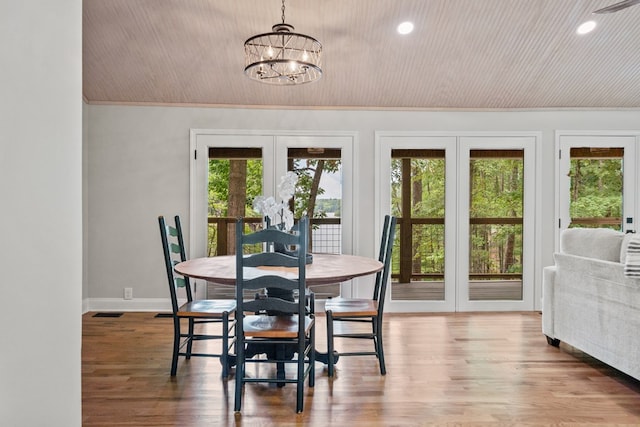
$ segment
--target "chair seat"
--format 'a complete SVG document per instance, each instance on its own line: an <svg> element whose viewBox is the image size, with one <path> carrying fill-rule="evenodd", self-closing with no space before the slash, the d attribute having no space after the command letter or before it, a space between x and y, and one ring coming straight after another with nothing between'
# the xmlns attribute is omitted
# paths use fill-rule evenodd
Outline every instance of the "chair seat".
<svg viewBox="0 0 640 427"><path fill-rule="evenodd" d="M327 300L325 306L325 311L331 311L334 318L345 317L356 317L360 316L364 317L375 316L378 314L378 302L371 299L355 299L338 297Z"/></svg>
<svg viewBox="0 0 640 427"><path fill-rule="evenodd" d="M286 316L250 315L244 317L243 328L246 336L258 338L289 338L294 339L298 337L298 315ZM305 315L305 333L309 332L314 322L314 319Z"/></svg>
<svg viewBox="0 0 640 427"><path fill-rule="evenodd" d="M183 304L179 309L177 315L180 317L184 316L189 317L222 317L224 313L232 313L236 308L236 300L214 300L208 299L206 300L196 300Z"/></svg>

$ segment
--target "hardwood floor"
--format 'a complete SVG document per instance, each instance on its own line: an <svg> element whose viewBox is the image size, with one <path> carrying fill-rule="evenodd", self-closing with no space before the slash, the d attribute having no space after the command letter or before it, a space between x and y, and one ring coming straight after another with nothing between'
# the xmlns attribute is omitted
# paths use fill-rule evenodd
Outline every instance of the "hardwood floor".
<svg viewBox="0 0 640 427"><path fill-rule="evenodd" d="M259 384L248 384L245 388L242 414L233 413L233 376L227 382L220 379L221 367L217 359L195 358L189 361L180 360L177 377L169 376L172 335L171 318L155 318L155 313L125 313L119 318L93 317L94 312L83 315L82 389L84 426L294 426L421 426L428 425L491 426L640 425L640 383L564 344L559 349L548 345L541 331L540 313L523 313L492 313L385 315L384 327L387 375L380 376L376 359L371 357L350 357L339 360L334 379L329 379L322 364L317 364L315 388L306 390L304 414L295 414L295 389L290 384L283 388ZM317 347L326 349L324 317L318 316ZM336 341L337 349L344 349L347 342ZM349 344L349 348L370 343Z"/></svg>

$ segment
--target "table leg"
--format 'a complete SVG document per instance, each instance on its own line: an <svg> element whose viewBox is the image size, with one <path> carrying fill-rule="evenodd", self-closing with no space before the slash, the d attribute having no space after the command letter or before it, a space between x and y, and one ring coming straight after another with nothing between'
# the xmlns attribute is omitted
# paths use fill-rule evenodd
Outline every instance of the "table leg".
<svg viewBox="0 0 640 427"><path fill-rule="evenodd" d="M326 352L321 352L317 350L315 350L315 360L322 363L326 365L328 365L329 362L328 357L328 353ZM339 355L335 350L334 352L334 364L338 362L339 356Z"/></svg>

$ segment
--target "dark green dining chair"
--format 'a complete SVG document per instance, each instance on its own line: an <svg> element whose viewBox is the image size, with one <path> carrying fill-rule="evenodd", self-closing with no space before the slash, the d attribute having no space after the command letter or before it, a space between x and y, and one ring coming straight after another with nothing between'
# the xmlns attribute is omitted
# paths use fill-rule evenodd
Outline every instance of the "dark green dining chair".
<svg viewBox="0 0 640 427"><path fill-rule="evenodd" d="M396 228L397 218L386 214L384 221L378 259L383 265L383 269L376 274L374 291L371 299L344 298L340 297L328 299L325 304L327 328L328 356L328 374L330 378L334 376L336 358L344 356L365 356L372 355L378 358L381 376L386 374L383 343L382 324L385 298L390 272L391 260ZM374 351L363 351L341 352L335 350L335 338L340 338L373 340ZM371 324L371 331L359 333L353 332L344 332L338 333L334 332L334 322L348 323L363 322Z"/></svg>
<svg viewBox="0 0 640 427"><path fill-rule="evenodd" d="M235 412L241 411L243 390L246 383L274 383L280 386L290 383L296 383L296 412L302 412L304 404L304 383L307 378L309 387L314 387L315 366L315 315L309 308L313 306L313 295L305 294L306 278L307 219L302 217L298 233L289 233L272 227L245 234L243 220L239 218L236 224L236 295L238 320L236 328ZM249 373L247 366L269 364L276 367L276 375L269 369L256 369ZM252 299L245 299L246 291L256 291L264 289L268 291ZM285 366L295 365L296 373L287 379ZM297 250L285 253L274 251L272 247L281 246ZM274 271L274 267L289 267L286 276ZM257 354L267 353L267 358L253 358ZM256 246L263 249L254 253Z"/></svg>
<svg viewBox="0 0 640 427"><path fill-rule="evenodd" d="M176 375L179 356L183 356L187 359L194 357L218 357L221 361L223 379L229 376L228 354L235 341L234 335L236 307L236 301L232 299L210 299L194 300L189 278L178 275L174 270L175 265L187 259L179 215L174 217L175 225L167 225L162 215L158 219L171 301L174 332L173 349L171 367L171 377ZM194 352L193 347L194 341L221 340L221 350L212 352ZM221 328L220 333L206 333L206 324L219 323ZM178 289L184 289L186 296L186 302L178 299ZM188 323L185 331L181 330L181 324L184 319Z"/></svg>

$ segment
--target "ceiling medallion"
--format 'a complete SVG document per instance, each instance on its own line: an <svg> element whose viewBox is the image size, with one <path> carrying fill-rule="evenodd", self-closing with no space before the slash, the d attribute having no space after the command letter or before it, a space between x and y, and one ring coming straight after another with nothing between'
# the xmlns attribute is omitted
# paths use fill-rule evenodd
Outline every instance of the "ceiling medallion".
<svg viewBox="0 0 640 427"><path fill-rule="evenodd" d="M322 47L321 43L313 37L294 32L294 27L285 23L285 0L282 0L282 23L274 25L270 33L260 34L247 39L244 45L245 49L245 73L249 78L264 83L275 85L294 85L312 82L320 79L322 75L321 63Z"/></svg>

